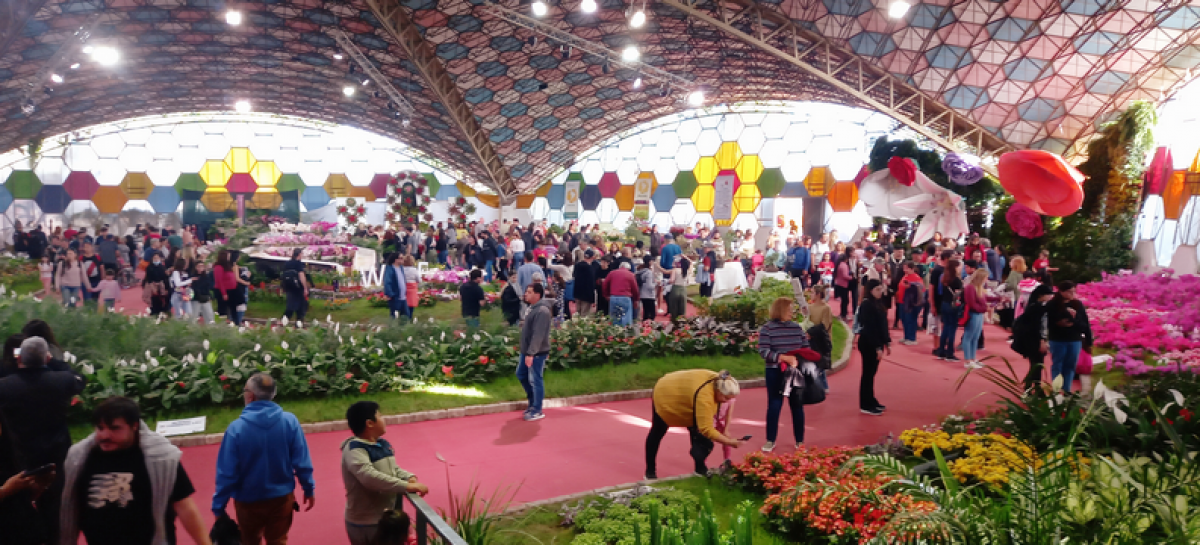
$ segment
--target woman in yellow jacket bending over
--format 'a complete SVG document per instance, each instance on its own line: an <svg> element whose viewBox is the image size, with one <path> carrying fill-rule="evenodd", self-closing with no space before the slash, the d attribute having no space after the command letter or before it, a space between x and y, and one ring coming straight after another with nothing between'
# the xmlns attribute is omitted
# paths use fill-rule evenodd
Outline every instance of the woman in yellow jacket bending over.
<svg viewBox="0 0 1200 545"><path fill-rule="evenodd" d="M744 441L731 438L718 431L713 424L721 404L738 396L740 392L739 383L726 371L716 372L704 369L674 371L659 379L654 387L652 424L645 446L646 467L645 480L657 479L656 460L661 441L670 427L687 427L691 442L690 452L695 464L695 472L702 476L707 475L706 459L712 451L716 442L735 448L740 447Z"/></svg>

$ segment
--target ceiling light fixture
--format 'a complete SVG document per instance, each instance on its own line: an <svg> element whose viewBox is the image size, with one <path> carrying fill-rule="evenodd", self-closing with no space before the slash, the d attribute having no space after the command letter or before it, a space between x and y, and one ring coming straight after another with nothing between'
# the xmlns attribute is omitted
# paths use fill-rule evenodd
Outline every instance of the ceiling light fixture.
<svg viewBox="0 0 1200 545"><path fill-rule="evenodd" d="M540 17L545 16L548 11L548 6L544 1L540 0L535 0L531 5L531 11L535 16Z"/></svg>
<svg viewBox="0 0 1200 545"><path fill-rule="evenodd" d="M249 100L238 100L235 104L235 110L239 113L249 113L252 109Z"/></svg>
<svg viewBox="0 0 1200 545"><path fill-rule="evenodd" d="M225 15L225 19L228 24L234 26L240 25L242 22L242 12L235 10L228 10Z"/></svg>
<svg viewBox="0 0 1200 545"><path fill-rule="evenodd" d="M352 86L344 86L342 90L343 94L347 97L350 97L354 95L356 91L354 87Z"/></svg>
<svg viewBox="0 0 1200 545"><path fill-rule="evenodd" d="M63 77L57 74L51 74L50 76L50 80L55 83L61 83L64 81Z"/></svg>
<svg viewBox="0 0 1200 545"><path fill-rule="evenodd" d="M75 70L79 68L80 67L80 63L77 62L70 65L70 69Z"/></svg>
<svg viewBox="0 0 1200 545"><path fill-rule="evenodd" d="M705 99L704 92L700 90L696 90L689 94L687 98L688 104L693 107L698 107L703 105Z"/></svg>
<svg viewBox="0 0 1200 545"><path fill-rule="evenodd" d="M85 54L89 55L93 54L94 50L94 47L90 46L86 46L82 48L82 52Z"/></svg>
<svg viewBox="0 0 1200 545"><path fill-rule="evenodd" d="M597 4L595 0L582 0L580 7L581 11L585 13L591 13L595 12L598 8Z"/></svg>
<svg viewBox="0 0 1200 545"><path fill-rule="evenodd" d="M92 58L101 65L106 66L111 66L116 64L120 58L120 54L115 48L107 46L94 47L91 53Z"/></svg>
<svg viewBox="0 0 1200 545"><path fill-rule="evenodd" d="M335 53L332 57L336 60L341 60L345 57L340 53Z"/></svg>
<svg viewBox="0 0 1200 545"><path fill-rule="evenodd" d="M637 61L640 57L640 52L635 45L629 45L624 48L621 55L623 60L627 62L632 62Z"/></svg>
<svg viewBox="0 0 1200 545"><path fill-rule="evenodd" d="M370 80L369 79L365 79L360 83L364 86L366 86L370 84Z"/></svg>
<svg viewBox="0 0 1200 545"><path fill-rule="evenodd" d="M402 122L402 127L406 128L410 127L412 121L408 118L404 118Z"/></svg>
<svg viewBox="0 0 1200 545"><path fill-rule="evenodd" d="M641 89L643 82L641 77L639 76L640 77L636 77L632 85L633 89Z"/></svg>
<svg viewBox="0 0 1200 545"><path fill-rule="evenodd" d="M911 7L910 3L904 0L894 0L890 5L888 9L888 14L890 18L899 19L904 17Z"/></svg>
<svg viewBox="0 0 1200 545"><path fill-rule="evenodd" d="M633 28L640 28L644 25L646 20L646 16L644 10L639 8L633 12L630 18L630 26Z"/></svg>

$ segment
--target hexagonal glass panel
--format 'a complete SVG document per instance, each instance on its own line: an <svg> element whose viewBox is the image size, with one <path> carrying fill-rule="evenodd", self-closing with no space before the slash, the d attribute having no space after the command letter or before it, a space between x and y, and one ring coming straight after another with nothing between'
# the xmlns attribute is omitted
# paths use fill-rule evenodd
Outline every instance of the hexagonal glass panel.
<svg viewBox="0 0 1200 545"><path fill-rule="evenodd" d="M167 160L174 159L180 147L175 137L170 134L155 134L153 138L148 141L145 146L153 159L158 159Z"/></svg>
<svg viewBox="0 0 1200 545"><path fill-rule="evenodd" d="M67 147L64 153L66 166L72 170L81 171L88 171L93 169L96 165L99 159L92 147L86 144L74 143Z"/></svg>
<svg viewBox="0 0 1200 545"><path fill-rule="evenodd" d="M718 131L721 137L724 141L737 141L746 127L741 115L735 114L728 114L721 117L721 122L718 126Z"/></svg>
<svg viewBox="0 0 1200 545"><path fill-rule="evenodd" d="M766 139L765 135L761 127L747 127L743 131L741 136L738 141L739 146L745 154L757 154L765 143Z"/></svg>
<svg viewBox="0 0 1200 545"><path fill-rule="evenodd" d="M122 163L116 159L100 159L91 171L99 184L103 186L118 186L124 178L127 172Z"/></svg>
<svg viewBox="0 0 1200 545"><path fill-rule="evenodd" d="M144 146L152 139L153 133L149 128L140 128L138 129L131 129L123 131L119 134L126 144L133 145Z"/></svg>
<svg viewBox="0 0 1200 545"><path fill-rule="evenodd" d="M119 134L107 134L92 139L89 144L99 158L117 158L125 146L125 143Z"/></svg>
<svg viewBox="0 0 1200 545"><path fill-rule="evenodd" d="M770 140L764 144L758 155L765 168L776 168L781 167L788 154L787 146L783 140Z"/></svg>
<svg viewBox="0 0 1200 545"><path fill-rule="evenodd" d="M147 148L143 146L135 146L129 145L121 153L118 158L126 169L131 172L145 172L149 166L153 159Z"/></svg>
<svg viewBox="0 0 1200 545"><path fill-rule="evenodd" d="M717 130L713 129L703 129L696 142L696 146L701 156L710 156L715 155L723 142Z"/></svg>

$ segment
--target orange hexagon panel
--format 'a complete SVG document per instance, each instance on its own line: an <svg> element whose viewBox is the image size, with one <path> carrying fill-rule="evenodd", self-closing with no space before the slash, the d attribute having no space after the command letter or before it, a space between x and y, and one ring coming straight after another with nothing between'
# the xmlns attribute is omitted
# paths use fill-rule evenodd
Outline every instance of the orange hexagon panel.
<svg viewBox="0 0 1200 545"><path fill-rule="evenodd" d="M376 194L368 187L352 186L349 196L354 198L363 200L367 202L372 202L376 200Z"/></svg>
<svg viewBox="0 0 1200 545"><path fill-rule="evenodd" d="M119 186L100 186L92 197L92 201L100 213L111 214L120 213L129 199Z"/></svg>
<svg viewBox="0 0 1200 545"><path fill-rule="evenodd" d="M828 200L834 212L851 212L858 200L858 188L852 181L834 182L828 194Z"/></svg>
<svg viewBox="0 0 1200 545"><path fill-rule="evenodd" d="M323 186L330 198L343 198L350 197L353 186L348 179L345 174L330 174Z"/></svg>
<svg viewBox="0 0 1200 545"><path fill-rule="evenodd" d="M635 185L624 185L619 188L615 194L614 199L620 211L632 211L635 203Z"/></svg>

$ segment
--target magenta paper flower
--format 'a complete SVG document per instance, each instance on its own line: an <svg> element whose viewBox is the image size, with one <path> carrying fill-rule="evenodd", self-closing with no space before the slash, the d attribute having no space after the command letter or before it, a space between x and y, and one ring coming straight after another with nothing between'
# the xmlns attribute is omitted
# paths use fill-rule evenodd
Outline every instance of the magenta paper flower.
<svg viewBox="0 0 1200 545"><path fill-rule="evenodd" d="M1043 221L1041 217L1038 213L1027 206L1020 203L1014 203L1007 212L1005 217L1014 233L1021 237L1030 239L1040 237L1044 235Z"/></svg>

